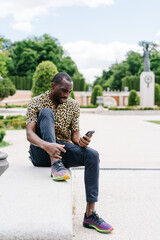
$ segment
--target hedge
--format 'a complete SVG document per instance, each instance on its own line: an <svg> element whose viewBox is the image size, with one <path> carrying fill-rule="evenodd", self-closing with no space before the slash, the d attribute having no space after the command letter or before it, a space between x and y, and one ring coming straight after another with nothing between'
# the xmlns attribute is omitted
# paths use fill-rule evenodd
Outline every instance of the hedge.
<svg viewBox="0 0 160 240"><path fill-rule="evenodd" d="M30 77L14 76L11 76L9 77L11 81L12 81L15 86L17 90L31 90L32 86L32 78Z"/></svg>
<svg viewBox="0 0 160 240"><path fill-rule="evenodd" d="M4 129L0 129L0 142L2 142L5 135L5 130Z"/></svg>
<svg viewBox="0 0 160 240"><path fill-rule="evenodd" d="M12 115L10 116L6 116L6 118L4 119L0 119L0 128L4 128L9 129L11 128L16 129L20 128L25 129L26 127L26 116L18 115Z"/></svg>

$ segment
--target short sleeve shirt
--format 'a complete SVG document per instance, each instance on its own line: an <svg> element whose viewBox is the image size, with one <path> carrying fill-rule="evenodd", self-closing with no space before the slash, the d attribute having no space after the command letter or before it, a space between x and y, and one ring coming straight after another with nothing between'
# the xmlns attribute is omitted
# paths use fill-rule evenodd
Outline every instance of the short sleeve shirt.
<svg viewBox="0 0 160 240"><path fill-rule="evenodd" d="M54 125L56 137L56 139L65 142L71 142L71 132L74 131L79 131L79 124L80 108L78 102L77 102L73 99L69 97L65 103L61 104L60 104L56 107L52 102L49 96L49 91L45 92L45 93L33 98L28 105L27 110L27 112L26 117L27 115L26 123L37 122L38 116L40 112L43 108L48 108L52 110L54 114Z"/></svg>

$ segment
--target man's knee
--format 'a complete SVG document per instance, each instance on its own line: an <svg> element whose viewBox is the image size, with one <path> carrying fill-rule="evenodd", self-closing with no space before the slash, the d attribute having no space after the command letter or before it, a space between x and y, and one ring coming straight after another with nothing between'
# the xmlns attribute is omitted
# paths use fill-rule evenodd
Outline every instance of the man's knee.
<svg viewBox="0 0 160 240"><path fill-rule="evenodd" d="M95 150L91 148L87 148L86 151L87 149L86 160L92 164L97 165L99 165L99 153Z"/></svg>
<svg viewBox="0 0 160 240"><path fill-rule="evenodd" d="M40 112L38 117L41 118L49 117L53 117L54 119L53 111L51 109L47 108L43 108Z"/></svg>

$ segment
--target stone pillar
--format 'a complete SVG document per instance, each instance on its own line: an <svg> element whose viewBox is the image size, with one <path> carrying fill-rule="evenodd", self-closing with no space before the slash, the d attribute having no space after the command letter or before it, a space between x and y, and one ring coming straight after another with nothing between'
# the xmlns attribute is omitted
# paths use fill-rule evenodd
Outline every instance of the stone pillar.
<svg viewBox="0 0 160 240"><path fill-rule="evenodd" d="M82 95L83 99L83 106L87 106L87 97L84 95Z"/></svg>
<svg viewBox="0 0 160 240"><path fill-rule="evenodd" d="M155 76L153 72L142 72L140 76L140 105L144 107L152 107L154 106L154 102L155 86Z"/></svg>
<svg viewBox="0 0 160 240"><path fill-rule="evenodd" d="M119 106L123 106L123 96L119 96Z"/></svg>

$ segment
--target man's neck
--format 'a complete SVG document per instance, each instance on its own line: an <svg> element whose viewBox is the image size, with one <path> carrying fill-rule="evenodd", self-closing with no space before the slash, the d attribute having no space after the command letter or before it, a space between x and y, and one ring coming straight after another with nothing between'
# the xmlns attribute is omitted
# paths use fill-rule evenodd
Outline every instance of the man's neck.
<svg viewBox="0 0 160 240"><path fill-rule="evenodd" d="M55 101L55 99L51 97L51 92L49 92L49 98L50 98L52 102L56 107L57 108L59 104Z"/></svg>

